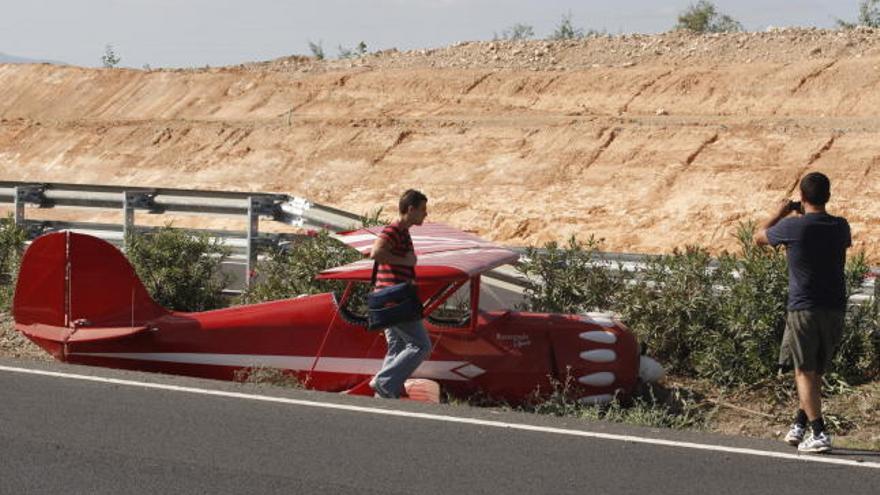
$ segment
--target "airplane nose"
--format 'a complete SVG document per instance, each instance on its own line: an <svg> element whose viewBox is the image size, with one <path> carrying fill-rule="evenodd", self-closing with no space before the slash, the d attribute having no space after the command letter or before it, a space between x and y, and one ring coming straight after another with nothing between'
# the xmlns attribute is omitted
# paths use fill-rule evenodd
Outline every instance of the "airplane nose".
<svg viewBox="0 0 880 495"><path fill-rule="evenodd" d="M575 374L578 383L584 387L587 394L578 400L585 404L603 404L614 400L614 390L625 392L636 383L641 365L639 359L636 340L628 329L620 323L616 315L605 312L591 312L580 315L579 319L589 327L576 333L577 344L572 345L578 350L568 355L575 359L571 361L571 369ZM662 369L656 361L650 360L644 365L648 376L655 378L662 377Z"/></svg>

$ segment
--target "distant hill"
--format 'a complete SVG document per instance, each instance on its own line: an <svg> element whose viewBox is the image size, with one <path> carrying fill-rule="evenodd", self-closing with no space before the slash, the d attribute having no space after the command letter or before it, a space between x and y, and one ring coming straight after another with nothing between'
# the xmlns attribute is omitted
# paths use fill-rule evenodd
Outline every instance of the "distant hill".
<svg viewBox="0 0 880 495"><path fill-rule="evenodd" d="M0 172L2 180L285 192L349 211L393 211L399 191L418 186L430 197L433 218L508 245L542 245L550 240L566 245L573 235L585 243L593 233L605 251L656 254L690 246L705 246L714 254L742 252L737 236L744 222L767 219L774 204L795 195L801 175L816 170L827 173L834 187L830 211L849 220L854 235L852 255L864 250L872 266L880 263L880 31L790 29L769 32L698 35L680 30L656 35L591 36L580 40L486 41L407 51L388 50L343 60L287 57L270 62L200 69L117 70L38 64L4 65L0 80ZM241 221L193 218L180 215L187 228L240 228ZM115 222L118 212L105 213L63 212L65 221Z"/></svg>
<svg viewBox="0 0 880 495"><path fill-rule="evenodd" d="M47 63L59 65L67 65L63 62L48 60L32 59L10 55L0 52L0 64L4 63L13 64L43 63Z"/></svg>

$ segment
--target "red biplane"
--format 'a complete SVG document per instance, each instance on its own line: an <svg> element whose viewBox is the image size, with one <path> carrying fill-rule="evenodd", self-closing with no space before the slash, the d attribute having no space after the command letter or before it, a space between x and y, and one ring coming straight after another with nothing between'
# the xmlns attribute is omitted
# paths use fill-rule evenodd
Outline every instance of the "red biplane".
<svg viewBox="0 0 880 495"><path fill-rule="evenodd" d="M110 244L91 236L61 231L36 238L23 256L13 307L16 328L56 358L71 363L187 375L230 380L238 369L261 366L293 371L309 388L333 392L370 393L366 383L380 366L386 350L382 332L367 332L366 321L348 307L355 284L370 282L372 262L368 259L325 271L318 277L348 281L342 297L328 293L196 313L169 311L153 301L122 253ZM442 224L428 224L411 230L418 261L416 269L418 290L425 307L425 323L433 343L433 352L412 377L434 380L453 396L464 397L477 393L518 403L537 390L550 391L552 379L574 378L583 401L598 402L608 401L616 391L630 392L639 380L640 362L645 380L657 379L663 371L653 360L640 356L636 338L618 320L603 314L573 315L528 313L510 310L482 311L479 306L481 273L517 260L518 254ZM362 229L339 237L342 241L366 254L380 229ZM469 291L469 309L454 318L441 316L452 295Z"/></svg>

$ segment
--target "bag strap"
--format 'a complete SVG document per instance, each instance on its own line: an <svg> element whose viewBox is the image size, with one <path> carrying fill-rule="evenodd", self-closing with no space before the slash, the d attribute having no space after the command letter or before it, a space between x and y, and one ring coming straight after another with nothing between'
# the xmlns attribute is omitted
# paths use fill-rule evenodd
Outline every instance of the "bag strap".
<svg viewBox="0 0 880 495"><path fill-rule="evenodd" d="M375 286L377 277L378 266L378 262L374 260L374 262L372 273L370 286Z"/></svg>

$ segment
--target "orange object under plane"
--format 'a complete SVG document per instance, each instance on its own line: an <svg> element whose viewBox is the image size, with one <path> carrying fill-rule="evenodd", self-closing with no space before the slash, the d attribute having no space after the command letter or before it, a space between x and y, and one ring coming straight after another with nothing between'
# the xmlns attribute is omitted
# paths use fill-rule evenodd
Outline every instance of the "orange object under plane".
<svg viewBox="0 0 880 495"><path fill-rule="evenodd" d="M386 350L383 333L366 331L366 319L351 312L347 301L355 284L369 283L373 261L367 259L323 272L318 278L347 280L347 288L341 297L328 293L196 313L176 312L162 307L151 298L124 255L111 244L91 236L69 232L55 232L36 238L23 256L12 309L17 329L61 362L231 380L239 369L263 366L291 371L310 389L371 395L367 382L379 370ZM479 310L481 273L517 260L518 254L443 224L428 224L410 229L418 259L415 278L425 308L424 321L434 346L431 356L415 371L413 378L434 381L450 396L466 398L475 394L518 403L553 392L553 382L571 381L578 397L587 402L606 402L617 392L631 393L646 365L634 335L614 317L599 314L575 315ZM366 254L381 227L341 234L338 239ZM454 293L467 298L469 289L470 308L451 318L443 310Z"/></svg>

